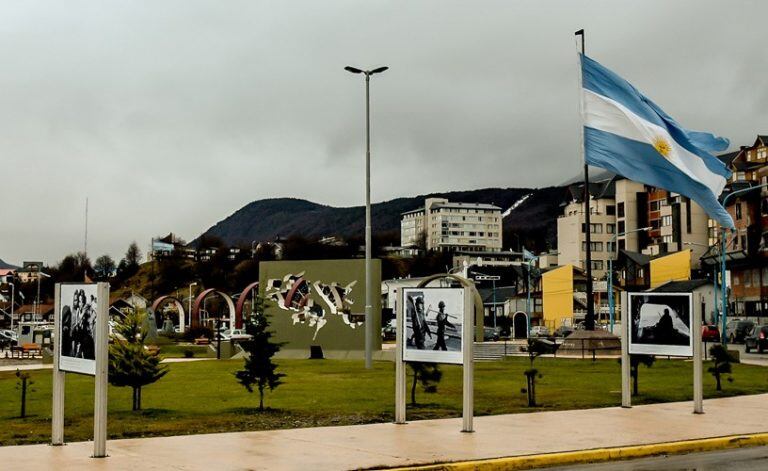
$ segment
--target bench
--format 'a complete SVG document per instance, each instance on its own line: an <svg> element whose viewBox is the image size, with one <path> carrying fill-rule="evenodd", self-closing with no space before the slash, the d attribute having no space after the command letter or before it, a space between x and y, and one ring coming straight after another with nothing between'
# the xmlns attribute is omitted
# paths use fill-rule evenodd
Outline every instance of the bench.
<svg viewBox="0 0 768 471"><path fill-rule="evenodd" d="M194 339L194 344L197 345L208 345L210 344L210 340L208 338L204 337L202 337Z"/></svg>
<svg viewBox="0 0 768 471"><path fill-rule="evenodd" d="M145 348L150 354L154 355L158 355L160 351L160 348L156 345L147 345L149 346L145 346Z"/></svg>

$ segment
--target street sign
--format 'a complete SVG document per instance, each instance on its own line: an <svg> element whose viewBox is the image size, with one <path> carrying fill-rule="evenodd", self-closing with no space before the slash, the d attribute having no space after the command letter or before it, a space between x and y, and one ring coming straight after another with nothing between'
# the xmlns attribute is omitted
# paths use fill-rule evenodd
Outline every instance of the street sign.
<svg viewBox="0 0 768 471"><path fill-rule="evenodd" d="M500 276L492 275L494 276L488 275L475 275L474 277L476 281L498 281L502 278Z"/></svg>

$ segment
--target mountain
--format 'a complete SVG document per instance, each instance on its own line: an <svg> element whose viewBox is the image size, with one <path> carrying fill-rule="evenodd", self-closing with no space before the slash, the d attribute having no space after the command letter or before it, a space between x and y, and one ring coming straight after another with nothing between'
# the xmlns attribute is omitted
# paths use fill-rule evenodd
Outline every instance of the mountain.
<svg viewBox="0 0 768 471"><path fill-rule="evenodd" d="M342 208L323 205L300 199L288 198L258 200L250 203L205 231L202 235L219 237L229 245L248 245L253 241L273 240L276 236L285 237L296 235L311 238L330 236L352 237L364 235L364 206ZM540 250L556 246L556 220L561 211L560 205L568 195L564 187L548 187L539 189L523 188L492 188L431 194L400 198L372 205L372 229L375 234L399 232L401 213L423 207L425 198L440 197L458 202L495 204L503 209L505 215L503 224L505 232L513 231L523 238L523 244L535 242ZM509 240L505 237L505 248L512 247L517 248L517 239Z"/></svg>
<svg viewBox="0 0 768 471"><path fill-rule="evenodd" d="M4 260L0 259L0 269L16 269L20 268L20 267L7 263Z"/></svg>

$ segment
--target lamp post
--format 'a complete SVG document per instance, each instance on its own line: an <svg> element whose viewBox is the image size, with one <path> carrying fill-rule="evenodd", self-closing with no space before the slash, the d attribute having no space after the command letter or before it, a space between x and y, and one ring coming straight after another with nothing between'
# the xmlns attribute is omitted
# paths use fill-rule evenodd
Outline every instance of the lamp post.
<svg viewBox="0 0 768 471"><path fill-rule="evenodd" d="M195 282L194 282L189 284L189 290L188 307L188 311L187 315L189 319L189 324L187 325L191 326L191 322L192 302L192 287L197 285L199 283ZM184 326L182 325L182 331L183 333L183 328Z"/></svg>
<svg viewBox="0 0 768 471"><path fill-rule="evenodd" d="M610 331L613 335L615 317L614 313L615 309L613 295L613 257L609 255L608 262L608 287L609 309L609 319ZM651 230L651 227L645 227L619 233L615 233L611 238L609 242L615 246L618 237L626 236L628 234L647 231Z"/></svg>
<svg viewBox="0 0 768 471"><path fill-rule="evenodd" d="M713 281L714 285L713 294L713 324L718 325L718 320L717 293L717 282L718 284L717 275L717 264L713 264ZM684 242L684 245L691 246L705 247L709 250L713 247L711 245L693 242ZM702 321L706 322L706 318Z"/></svg>
<svg viewBox="0 0 768 471"><path fill-rule="evenodd" d="M528 338L530 335L530 329L531 325L530 320L532 314L531 311L531 280L532 262L537 261L542 257L539 255L528 258L527 265L528 268L527 273L527 292L526 307L527 327L527 331ZM547 253L547 255L559 255L561 252L555 252L553 253ZM523 252L523 257L526 258L524 250Z"/></svg>
<svg viewBox="0 0 768 471"><path fill-rule="evenodd" d="M15 293L15 284L11 282L7 283L11 286L11 315L10 330L13 330L14 326L14 315Z"/></svg>
<svg viewBox="0 0 768 471"><path fill-rule="evenodd" d="M365 365L366 369L372 369L373 319L372 304L373 288L371 285L372 280L371 271L371 214L370 191L370 84L370 76L387 71L389 67L381 67L371 70L364 70L349 66L343 68L352 74L364 74L365 78L366 94L366 180L365 191L366 195L365 222L365 283L366 289L365 312Z"/></svg>
<svg viewBox="0 0 768 471"><path fill-rule="evenodd" d="M721 246L720 250L721 254L721 284L722 306L722 328L721 332L723 345L727 344L726 326L728 306L727 303L726 276L726 228L721 226ZM727 203L730 198L736 196L762 188L768 187L768 184L760 184L762 185L755 186L732 192L725 196L722 203L723 207L727 207Z"/></svg>

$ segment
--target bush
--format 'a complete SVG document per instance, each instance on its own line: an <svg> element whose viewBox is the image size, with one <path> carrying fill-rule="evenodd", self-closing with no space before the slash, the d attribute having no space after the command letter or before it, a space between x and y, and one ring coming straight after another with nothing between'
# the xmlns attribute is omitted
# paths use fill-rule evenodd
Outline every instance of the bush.
<svg viewBox="0 0 768 471"><path fill-rule="evenodd" d="M185 358L193 358L195 354L195 352L191 349L185 349L183 352L184 359Z"/></svg>

